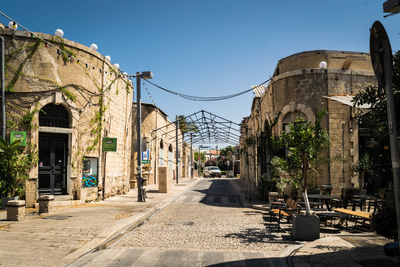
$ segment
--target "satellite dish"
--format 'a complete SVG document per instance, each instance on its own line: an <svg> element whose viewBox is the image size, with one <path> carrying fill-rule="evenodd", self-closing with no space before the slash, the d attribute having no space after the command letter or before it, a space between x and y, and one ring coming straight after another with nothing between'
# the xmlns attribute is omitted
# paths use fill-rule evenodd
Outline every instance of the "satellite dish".
<svg viewBox="0 0 400 267"><path fill-rule="evenodd" d="M375 21L370 31L370 51L371 59L373 67L378 83L379 88L384 88L385 84L384 73L384 62L383 58L385 53L389 53L391 58L391 62L393 62L392 56L392 52L390 42L387 34L383 25L379 21ZM390 69L386 70L392 73L392 64L390 64Z"/></svg>

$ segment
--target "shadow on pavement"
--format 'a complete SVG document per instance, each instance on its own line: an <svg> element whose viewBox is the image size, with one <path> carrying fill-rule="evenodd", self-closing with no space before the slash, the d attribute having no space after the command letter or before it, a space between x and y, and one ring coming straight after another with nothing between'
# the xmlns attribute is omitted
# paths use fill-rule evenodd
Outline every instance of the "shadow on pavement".
<svg viewBox="0 0 400 267"><path fill-rule="evenodd" d="M244 204L241 199L232 186L229 180L221 179L209 179L211 180L206 180L198 184L193 190L193 191L205 194L204 198L199 202L207 205L225 207L238 207L243 208ZM208 186L208 183L212 183L205 189L195 189L198 187L205 186L205 182Z"/></svg>
<svg viewBox="0 0 400 267"><path fill-rule="evenodd" d="M244 260L223 262L206 266L218 267L227 266L307 266L353 266L376 267L381 266L392 267L399 266L399 257L391 257L384 255L382 246L377 246L359 247L352 249L342 250L338 247L330 246L328 247L336 249L328 252L304 255L293 255L288 258L276 257L264 258L248 259Z"/></svg>
<svg viewBox="0 0 400 267"><path fill-rule="evenodd" d="M258 228L249 228L237 233L226 234L224 237L227 238L233 238L237 239L241 243L272 243L289 244L296 245L302 243L297 242L292 238L290 234L274 232L266 230L262 230Z"/></svg>

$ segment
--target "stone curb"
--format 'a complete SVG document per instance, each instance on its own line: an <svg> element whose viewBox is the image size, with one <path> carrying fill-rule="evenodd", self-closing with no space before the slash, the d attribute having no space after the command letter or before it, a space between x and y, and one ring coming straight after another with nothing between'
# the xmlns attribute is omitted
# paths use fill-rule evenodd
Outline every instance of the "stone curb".
<svg viewBox="0 0 400 267"><path fill-rule="evenodd" d="M162 201L147 211L143 213L136 214L131 217L128 222L124 223L123 225L117 226L110 230L103 231L96 237L87 243L82 247L64 257L63 259L65 266L73 266L74 262L88 254L98 250L104 249L117 241L127 233L144 223L154 216L169 205L178 198L184 193L196 185L204 179L198 177L196 181L194 181L183 190L177 194L173 196L167 198Z"/></svg>
<svg viewBox="0 0 400 267"><path fill-rule="evenodd" d="M296 245L288 247L287 249L291 248L290 251L286 251L289 253L285 256L287 260L286 262L288 267L294 267L293 259L296 255L297 251L299 251L302 247L306 245L305 242L304 244Z"/></svg>

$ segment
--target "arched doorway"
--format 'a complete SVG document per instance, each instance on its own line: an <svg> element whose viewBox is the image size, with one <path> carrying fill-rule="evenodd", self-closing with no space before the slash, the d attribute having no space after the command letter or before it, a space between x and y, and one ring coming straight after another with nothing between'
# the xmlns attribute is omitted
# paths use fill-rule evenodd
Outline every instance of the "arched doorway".
<svg viewBox="0 0 400 267"><path fill-rule="evenodd" d="M68 158L68 134L64 133L60 128L70 128L70 118L68 110L64 106L51 103L42 108L39 113L39 123L40 129L45 129L44 131L40 130L39 135L39 179L38 184L39 194L67 194L67 181L66 181Z"/></svg>

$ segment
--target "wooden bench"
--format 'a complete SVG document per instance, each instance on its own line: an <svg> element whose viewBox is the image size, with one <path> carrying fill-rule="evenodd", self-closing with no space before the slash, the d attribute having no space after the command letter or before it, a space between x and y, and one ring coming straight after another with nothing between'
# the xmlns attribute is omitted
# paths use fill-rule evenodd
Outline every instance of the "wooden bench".
<svg viewBox="0 0 400 267"><path fill-rule="evenodd" d="M366 222L370 222L371 220L372 214L368 212L360 211L355 211L342 208L335 208L337 209L332 209L336 212L338 212L346 215L349 217L354 219L355 225L356 226L358 218L362 220L362 224L364 227L365 223Z"/></svg>

